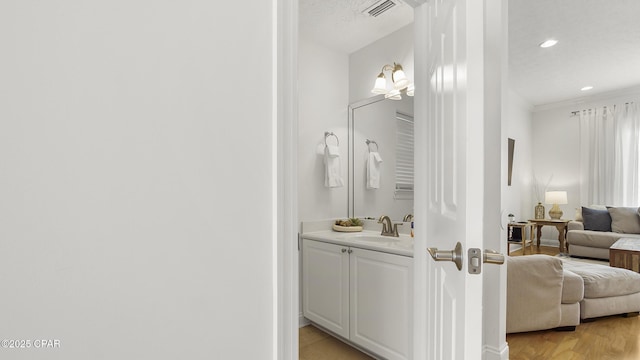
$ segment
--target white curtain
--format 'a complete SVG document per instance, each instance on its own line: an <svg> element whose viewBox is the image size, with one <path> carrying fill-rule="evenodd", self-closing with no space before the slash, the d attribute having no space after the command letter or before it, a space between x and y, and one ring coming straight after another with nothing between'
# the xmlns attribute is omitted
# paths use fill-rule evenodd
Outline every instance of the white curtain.
<svg viewBox="0 0 640 360"><path fill-rule="evenodd" d="M581 195L581 202L586 205L593 204L625 206L636 206L640 205L639 189L640 151L639 143L640 139L640 122L636 103L628 103L620 106L606 107L584 110L580 113Z"/></svg>

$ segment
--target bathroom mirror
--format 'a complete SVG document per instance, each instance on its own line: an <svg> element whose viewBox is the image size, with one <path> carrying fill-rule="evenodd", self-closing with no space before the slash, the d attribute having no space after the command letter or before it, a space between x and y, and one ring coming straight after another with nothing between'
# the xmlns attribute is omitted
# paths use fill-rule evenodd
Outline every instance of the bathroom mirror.
<svg viewBox="0 0 640 360"><path fill-rule="evenodd" d="M413 97L403 96L402 100L393 100L385 99L383 94L350 104L348 108L349 122L349 158L349 173L348 206L349 216L363 218L377 218L382 215L388 215L393 221L402 221L405 215L413 213ZM376 182L369 183L373 188L367 186L367 164L371 152L377 152L381 161L373 175L378 174L379 186L375 188Z"/></svg>

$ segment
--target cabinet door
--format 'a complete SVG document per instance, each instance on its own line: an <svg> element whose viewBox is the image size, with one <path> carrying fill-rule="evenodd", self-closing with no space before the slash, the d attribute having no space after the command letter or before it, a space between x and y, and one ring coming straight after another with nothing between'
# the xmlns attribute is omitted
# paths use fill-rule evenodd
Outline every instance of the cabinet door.
<svg viewBox="0 0 640 360"><path fill-rule="evenodd" d="M349 256L347 247L305 239L303 239L302 262L303 313L306 318L345 338L349 337Z"/></svg>
<svg viewBox="0 0 640 360"><path fill-rule="evenodd" d="M350 257L350 340L359 345L390 360L399 359L410 359L412 344L413 259L409 257L353 248Z"/></svg>

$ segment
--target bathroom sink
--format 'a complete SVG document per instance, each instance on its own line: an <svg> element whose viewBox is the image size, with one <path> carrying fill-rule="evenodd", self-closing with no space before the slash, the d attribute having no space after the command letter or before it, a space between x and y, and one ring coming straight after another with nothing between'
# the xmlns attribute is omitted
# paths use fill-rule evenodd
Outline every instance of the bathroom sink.
<svg viewBox="0 0 640 360"><path fill-rule="evenodd" d="M354 234L348 237L355 241L373 242L380 243L385 243L398 242L406 239L399 237L395 237L378 235L366 234Z"/></svg>
<svg viewBox="0 0 640 360"><path fill-rule="evenodd" d="M343 239L351 241L355 243L368 244L374 246L380 246L389 248L398 248L410 250L413 249L413 239L407 236L394 237L390 236L383 236L379 234L374 234L359 233L357 234L351 234Z"/></svg>

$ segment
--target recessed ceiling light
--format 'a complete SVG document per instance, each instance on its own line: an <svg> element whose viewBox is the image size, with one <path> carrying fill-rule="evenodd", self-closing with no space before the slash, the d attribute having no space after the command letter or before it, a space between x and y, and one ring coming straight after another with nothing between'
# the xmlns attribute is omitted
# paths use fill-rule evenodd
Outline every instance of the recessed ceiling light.
<svg viewBox="0 0 640 360"><path fill-rule="evenodd" d="M551 47L557 44L558 41L553 39L549 39L539 44L540 47L542 48L546 48Z"/></svg>
<svg viewBox="0 0 640 360"><path fill-rule="evenodd" d="M580 89L582 91L587 91L593 89L593 86L586 86Z"/></svg>

